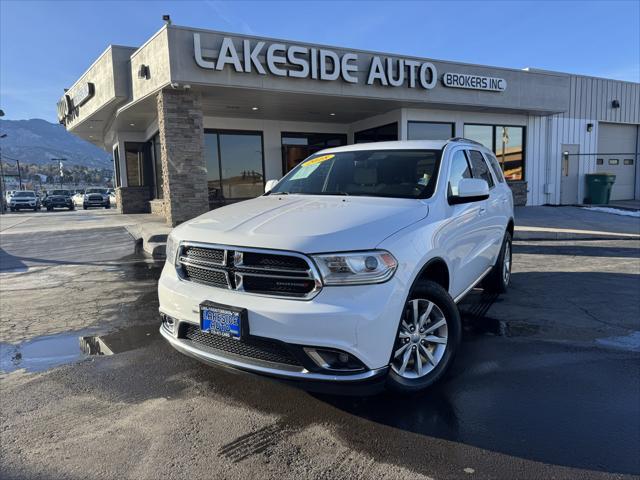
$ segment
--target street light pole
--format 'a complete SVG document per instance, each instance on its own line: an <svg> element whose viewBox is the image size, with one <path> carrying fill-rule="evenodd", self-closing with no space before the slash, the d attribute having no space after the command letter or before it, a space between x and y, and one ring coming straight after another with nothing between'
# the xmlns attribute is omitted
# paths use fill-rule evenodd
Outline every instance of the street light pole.
<svg viewBox="0 0 640 480"><path fill-rule="evenodd" d="M5 214L5 180L3 168L2 164L1 149L0 152L0 177L1 175L0 182L0 214ZM5 115L3 110L0 109L0 117L3 117ZM4 134L0 134L0 138L4 138L8 135Z"/></svg>

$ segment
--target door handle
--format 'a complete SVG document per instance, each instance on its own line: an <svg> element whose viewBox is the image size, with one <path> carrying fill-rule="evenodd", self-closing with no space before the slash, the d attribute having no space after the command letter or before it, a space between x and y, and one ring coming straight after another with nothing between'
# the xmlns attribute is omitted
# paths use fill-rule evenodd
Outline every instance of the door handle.
<svg viewBox="0 0 640 480"><path fill-rule="evenodd" d="M481 207L479 210L479 216L482 216L486 214L486 208Z"/></svg>

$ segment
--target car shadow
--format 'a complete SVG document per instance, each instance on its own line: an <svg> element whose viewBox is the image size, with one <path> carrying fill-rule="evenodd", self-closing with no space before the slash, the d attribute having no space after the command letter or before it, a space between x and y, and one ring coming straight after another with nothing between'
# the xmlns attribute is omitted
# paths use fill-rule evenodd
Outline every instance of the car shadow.
<svg viewBox="0 0 640 480"><path fill-rule="evenodd" d="M426 450L443 448L439 441L451 442L447 448L465 445L545 464L622 474L640 474L640 435L640 366L637 353L572 342L548 341L534 335L536 318L529 318L532 330L516 328L491 318L491 308L497 303L508 307L510 295L487 295L477 288L460 306L464 328L463 338L456 361L445 379L421 394L406 396L388 393L371 396L340 396L280 388L277 382L269 382L243 374L235 375L216 369L214 374L201 373L198 381L206 380L215 391L249 407L279 416L279 424L290 430L302 429L311 424L331 424L345 442L382 462L389 462L427 473ZM530 273L514 273L512 282L521 286L533 282L552 286L555 275L562 284L585 285L598 291L598 279L605 276L618 283L629 285L638 275L582 272L545 272L544 277L529 278ZM415 449L426 449L421 456L395 446L385 438L389 431L385 427L422 437L426 443L415 443ZM595 276L597 281L585 282L588 276ZM618 313L610 310L611 322ZM363 425L370 431L363 435ZM374 443L370 436L379 437Z"/></svg>

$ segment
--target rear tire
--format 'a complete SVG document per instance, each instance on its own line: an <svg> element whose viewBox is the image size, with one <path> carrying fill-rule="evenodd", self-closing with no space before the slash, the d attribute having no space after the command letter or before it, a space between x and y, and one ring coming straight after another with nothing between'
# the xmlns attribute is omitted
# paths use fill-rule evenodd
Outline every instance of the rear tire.
<svg viewBox="0 0 640 480"><path fill-rule="evenodd" d="M512 260L512 241L511 234L507 231L504 236L503 242L500 253L495 265L491 271L483 281L482 285L485 290L490 293L505 293L508 289L510 283Z"/></svg>
<svg viewBox="0 0 640 480"><path fill-rule="evenodd" d="M394 391L401 393L414 393L426 389L442 379L452 364L460 344L462 326L458 309L448 292L438 284L432 281L423 281L413 286L403 312L391 355L387 386Z"/></svg>

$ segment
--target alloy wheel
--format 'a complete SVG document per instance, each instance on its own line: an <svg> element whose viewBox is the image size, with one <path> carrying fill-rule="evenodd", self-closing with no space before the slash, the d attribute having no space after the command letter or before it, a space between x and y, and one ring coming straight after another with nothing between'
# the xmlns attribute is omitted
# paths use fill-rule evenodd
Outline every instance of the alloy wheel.
<svg viewBox="0 0 640 480"><path fill-rule="evenodd" d="M511 248L511 243L506 241L505 245L505 249L503 261L503 272L502 272L504 284L509 285L511 270L512 257Z"/></svg>
<svg viewBox="0 0 640 480"><path fill-rule="evenodd" d="M391 364L392 369L403 378L414 379L423 377L432 371L441 361L446 349L448 333L447 321L441 309L434 303L425 299L412 299L407 302L394 348Z"/></svg>

